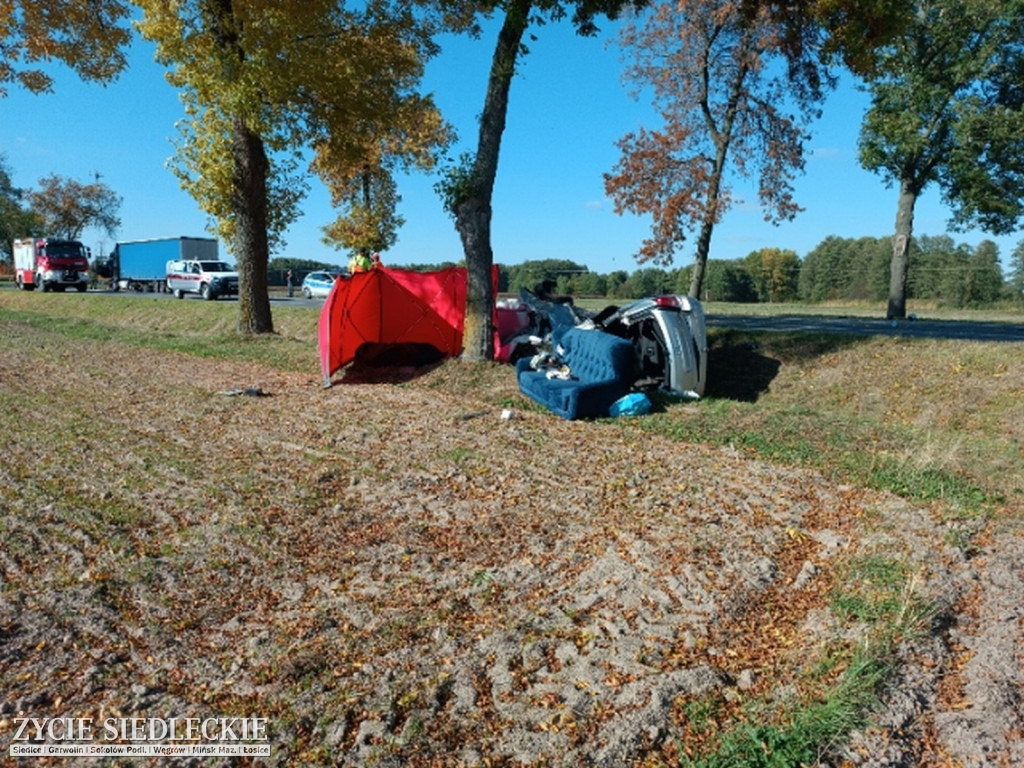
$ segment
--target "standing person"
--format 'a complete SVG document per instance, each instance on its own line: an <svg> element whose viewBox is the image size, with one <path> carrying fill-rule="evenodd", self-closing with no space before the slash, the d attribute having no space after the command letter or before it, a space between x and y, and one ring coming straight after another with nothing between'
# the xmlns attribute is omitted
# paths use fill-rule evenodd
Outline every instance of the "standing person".
<svg viewBox="0 0 1024 768"><path fill-rule="evenodd" d="M294 294L294 283L292 270L288 269L286 273L286 281L288 296L290 298L292 298Z"/></svg>
<svg viewBox="0 0 1024 768"><path fill-rule="evenodd" d="M370 258L364 253L357 252L352 255L349 262L349 271L353 273L368 272L374 265Z"/></svg>

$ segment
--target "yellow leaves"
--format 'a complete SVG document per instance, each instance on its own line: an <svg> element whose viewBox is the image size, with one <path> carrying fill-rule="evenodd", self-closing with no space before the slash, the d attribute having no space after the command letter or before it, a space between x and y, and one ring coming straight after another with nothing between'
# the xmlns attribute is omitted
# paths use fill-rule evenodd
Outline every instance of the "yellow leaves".
<svg viewBox="0 0 1024 768"><path fill-rule="evenodd" d="M84 79L103 82L112 78L126 65L122 49L130 42L130 30L123 24L129 12L125 4L116 0L95 0L91 2L66 2L59 0L6 0L0 4L0 44L5 52L5 75L0 82L0 96L5 95L4 82L15 80L33 92L50 90L52 78L38 68L18 69L22 63L30 66L55 59L61 61L73 69Z"/></svg>
<svg viewBox="0 0 1024 768"><path fill-rule="evenodd" d="M420 30L401 19L388 18L380 9L351 11L326 0L283 0L279 2L235 2L218 11L204 6L201 14L192 2L169 4L161 0L138 0L145 14L137 29L157 46L157 59L173 68L168 78L182 90L188 117L179 124L181 138L172 168L184 188L217 223L218 234L231 246L235 239L235 219L252 200L256 186L265 187L271 244L299 214L298 206L307 191L307 173L299 154L311 145L317 154L313 168L330 188L335 202L351 206L364 189L344 190L347 185L368 166L389 179L396 164L431 168L436 152L450 144L451 134L432 101L414 92L423 73L424 42ZM394 216L395 194L374 195L377 207L365 222L358 222L358 212L351 212L349 226L337 223L328 230L328 238L349 247L387 248L402 220ZM241 123L260 143L269 163L266 178L243 184L239 175L253 164L235 156L234 131Z"/></svg>
<svg viewBox="0 0 1024 768"><path fill-rule="evenodd" d="M577 727L577 722L575 717L571 710L556 713L549 720L543 720L537 723L538 730L548 733L557 734L564 730L570 730Z"/></svg>

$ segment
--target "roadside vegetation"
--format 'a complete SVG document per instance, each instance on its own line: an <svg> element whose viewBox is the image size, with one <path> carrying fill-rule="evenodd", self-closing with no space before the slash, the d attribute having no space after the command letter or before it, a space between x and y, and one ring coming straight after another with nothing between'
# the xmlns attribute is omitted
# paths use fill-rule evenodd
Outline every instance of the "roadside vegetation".
<svg viewBox="0 0 1024 768"><path fill-rule="evenodd" d="M941 502L956 515L990 514L1024 492L1021 476L1015 471L1024 439L1024 405L1016 395L1017 382L1024 380L1024 363L1018 345L937 340L878 339L801 333L750 332L710 329L708 386L703 403L686 405L661 397L657 413L628 427L666 438L729 446L766 460L813 468L836 480L890 491L914 501ZM306 307L277 306L278 334L245 340L234 333L234 304L113 297L4 293L3 316L75 338L113 341L141 348L270 365L282 370L318 372L316 336L318 313ZM812 313L877 316L875 306L846 304L812 308L804 305L757 305L758 314ZM509 369L485 364L471 376L453 372L451 386L473 389L475 395L487 400L487 380L509 376ZM941 310L931 307L928 317L970 321L1003 321L1020 317L1000 311ZM736 313L752 311L748 304L706 304L707 312Z"/></svg>
<svg viewBox="0 0 1024 768"><path fill-rule="evenodd" d="M708 389L703 400L689 404L659 397L655 413L645 418L607 422L611 430L572 429L572 454L602 456L601 438L627 444L706 445L776 466L812 470L840 488L866 487L893 493L936 516L947 546L970 556L991 528L1017 524L1022 516L1021 447L1024 443L1024 406L1017 394L1024 366L1019 344L713 331L710 335ZM732 688L680 695L673 700L666 727L674 736L645 754L644 766L789 766L813 763L868 722L893 672L902 645L934 630L941 610L918 584L920 566L898 550L876 547L839 557L811 590L797 599L784 581L765 590L747 614L718 622L707 640L672 653L695 654L706 645L729 650L718 662L727 674L741 680L750 668L760 671L741 696ZM140 420L129 433L107 436L131 467L108 490L99 479L63 484L54 476L34 489L48 516L64 506L79 511L76 526L94 515L108 546L103 586L112 595L123 585L209 579L230 591L226 573L240 566L228 547L235 535L268 562L281 556L269 534L286 515L308 540L291 544L296 553L338 533L303 529L300 515L363 514L351 502L346 468L365 481L382 482L390 469L340 447L340 466L331 469L306 446L307 467L296 473L292 507L266 497L264 469L233 453L212 464L204 446L191 443L185 455ZM19 358L45 360L67 346L96 356L79 370L69 364L65 380L34 390L33 418L22 417L31 407L4 396L0 427L47 464L78 456L87 442L103 444L95 413L140 395L149 367L171 364L185 370L192 358L216 361L245 372L265 368L319 380L315 309L284 304L275 307L277 334L242 338L234 330L237 309L232 302L173 301L142 296L28 294L0 291L0 325L9 339L31 334L38 346L17 352ZM430 370L375 373L382 390L398 389L423 407L441 396L469 404L434 459L470 477L486 477L488 456L456 437L483 408L532 411L536 408L518 394L509 366L450 361ZM213 569L193 572L181 543L155 532L180 510L156 502L174 475L195 476L194 462L220 466L194 490L219 507L268 505L265 519L213 519L224 535ZM463 563L473 571L461 587L473 596L473 604L429 605L395 614L393 630L373 641L398 646L420 640L436 616L513 611L516 586L498 566ZM286 653L260 671L267 681L290 679L294 691L307 691L322 677L333 686L352 686L351 701L364 695L337 670L360 668L334 659L358 658L357 633L347 649L303 644L305 656ZM797 526L780 531L779 569L795 574L817 544L806 533L817 518L821 526L844 532L852 526L886 527L886 519L853 519L842 502L815 510ZM103 356L127 347L138 364L136 392L110 392L109 403L74 402L76 376L96 377ZM846 639L801 653L790 645L812 609L827 609L839 622L863 628ZM316 727L303 721L301 695L293 706L271 713L282 723L291 723L298 757L316 763L338 752L315 742ZM214 609L194 606L169 611L183 637L206 627ZM161 568L133 576L112 560L143 545ZM392 703L392 717L404 717L424 705L425 690L412 686ZM5 533L14 560L29 564L33 545L16 525ZM583 741L602 718L589 725L558 718L540 724ZM391 541L382 521L366 521L360 540L370 547ZM686 466L644 466L644 471L691 481ZM433 587L405 564L397 575L429 596ZM626 527L635 490L608 486L607 493L623 492L619 504ZM79 590L73 558L59 564L61 583ZM226 709L248 701L211 690L208 701ZM594 643L579 614L575 642L580 649ZM458 562L461 542L453 536L438 551ZM715 561L718 546L679 542ZM293 413L295 434L311 435L327 425L303 425ZM448 482L426 466L418 482ZM188 691L173 669L167 690ZM413 754L423 724L405 734ZM117 504L136 485L141 503ZM10 465L25 480L34 483L27 465ZM463 726L452 724L448 735L458 744ZM303 567L324 562L303 553ZM145 504L158 503L157 523ZM360 404L376 413L386 408L367 402ZM408 547L402 563L418 555ZM402 744L388 746L401 758ZM19 373L4 365L5 378Z"/></svg>

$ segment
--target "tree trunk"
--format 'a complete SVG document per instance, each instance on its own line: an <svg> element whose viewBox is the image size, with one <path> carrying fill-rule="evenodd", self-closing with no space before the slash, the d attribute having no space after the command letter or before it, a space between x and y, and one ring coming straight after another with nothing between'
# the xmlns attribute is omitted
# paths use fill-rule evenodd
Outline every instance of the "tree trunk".
<svg viewBox="0 0 1024 768"><path fill-rule="evenodd" d="M714 226L718 218L718 209L722 180L724 175L733 120L729 117L727 127L720 134L714 167L705 199L703 217L697 241L694 267L689 294L691 298L699 299L706 268Z"/></svg>
<svg viewBox="0 0 1024 768"><path fill-rule="evenodd" d="M694 266L689 293L692 298L699 299L705 274L715 219L711 212L715 209L711 208L705 214L698 236ZM712 181L713 192L708 192L707 205L713 206L717 204L717 197L719 192L721 176L717 171Z"/></svg>
<svg viewBox="0 0 1024 768"><path fill-rule="evenodd" d="M887 319L904 319L906 315L906 299L909 264L909 253L913 227L913 215L918 191L910 181L905 179L901 181L890 269L890 282L887 315Z"/></svg>
<svg viewBox="0 0 1024 768"><path fill-rule="evenodd" d="M274 333L268 289L268 264L269 260L267 179L268 163L262 138L249 129L242 117L237 117L233 127L234 185L232 207L236 218L235 251L239 276L239 312L238 329L240 333Z"/></svg>
<svg viewBox="0 0 1024 768"><path fill-rule="evenodd" d="M713 169L705 198L703 216L697 242L694 269L689 294L691 298L699 299L707 264L713 230L718 218L722 180L724 175L736 117L741 100L748 67L741 64L733 75L727 107L720 126L716 126L713 112L708 102L709 94L706 87L702 94L700 105L708 131L712 137L716 149ZM704 63L704 81L709 82L708 63ZM746 38L742 48L746 50L750 38Z"/></svg>
<svg viewBox="0 0 1024 768"><path fill-rule="evenodd" d="M371 217L373 199L371 187L371 172L368 165L364 165L361 178L362 186L363 204L365 208L367 219ZM357 250L366 259L370 259L373 252L369 245L364 245Z"/></svg>
<svg viewBox="0 0 1024 768"><path fill-rule="evenodd" d="M477 150L474 162L471 188L465 198L454 206L455 224L464 248L468 277L463 359L473 361L492 359L494 354L493 321L494 292L491 277L493 262L493 253L490 239L491 203L502 137L506 122L510 87L523 34L528 24L531 0L515 0L508 9L498 39L492 61L483 111L481 116Z"/></svg>

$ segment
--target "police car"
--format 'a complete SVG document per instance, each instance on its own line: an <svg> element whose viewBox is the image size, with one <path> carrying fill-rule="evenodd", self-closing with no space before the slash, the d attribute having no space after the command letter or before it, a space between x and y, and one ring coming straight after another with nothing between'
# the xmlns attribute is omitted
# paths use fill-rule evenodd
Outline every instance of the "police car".
<svg viewBox="0 0 1024 768"><path fill-rule="evenodd" d="M330 292L338 276L325 271L316 271L306 275L302 282L301 289L302 294L308 299L316 297L321 298L326 297Z"/></svg>

